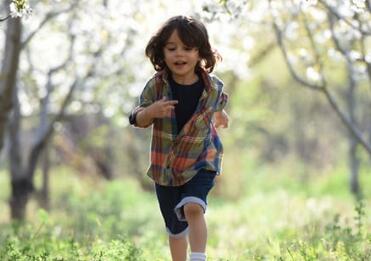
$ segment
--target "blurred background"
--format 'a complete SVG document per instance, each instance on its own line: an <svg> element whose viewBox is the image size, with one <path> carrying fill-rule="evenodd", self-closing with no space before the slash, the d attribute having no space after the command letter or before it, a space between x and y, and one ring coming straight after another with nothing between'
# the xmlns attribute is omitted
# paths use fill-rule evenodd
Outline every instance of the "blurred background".
<svg viewBox="0 0 371 261"><path fill-rule="evenodd" d="M135 129L128 125L128 114L135 105L147 79L155 73L143 50L151 36L165 20L174 15L193 15L205 23L213 46L224 58L213 72L225 82L225 90L230 97L226 110L230 116L230 128L218 130L224 145L223 171L210 195L207 216L209 227L208 254L211 260L371 260L371 254L371 18L371 0L327 0L250 0L149 1L139 0L72 0L14 1L1 1L0 44L1 64L0 95L0 260L169 260L167 238L155 197L151 180L145 176L149 161L150 129Z"/></svg>

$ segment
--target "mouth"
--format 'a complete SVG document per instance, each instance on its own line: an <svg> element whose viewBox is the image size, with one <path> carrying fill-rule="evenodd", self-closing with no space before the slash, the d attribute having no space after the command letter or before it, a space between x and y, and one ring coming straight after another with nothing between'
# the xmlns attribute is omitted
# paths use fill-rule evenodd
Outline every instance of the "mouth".
<svg viewBox="0 0 371 261"><path fill-rule="evenodd" d="M187 64L185 61L177 61L173 64L177 66L181 66Z"/></svg>

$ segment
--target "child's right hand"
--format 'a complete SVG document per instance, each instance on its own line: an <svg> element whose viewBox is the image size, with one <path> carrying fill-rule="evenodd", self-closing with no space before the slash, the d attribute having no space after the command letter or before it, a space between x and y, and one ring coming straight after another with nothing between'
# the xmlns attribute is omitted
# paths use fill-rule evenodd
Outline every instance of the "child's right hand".
<svg viewBox="0 0 371 261"><path fill-rule="evenodd" d="M168 99L164 96L162 99L155 102L151 105L146 108L147 110L148 115L152 118L161 118L170 117L171 115L171 111L175 109L175 105L179 102L176 100L166 100Z"/></svg>

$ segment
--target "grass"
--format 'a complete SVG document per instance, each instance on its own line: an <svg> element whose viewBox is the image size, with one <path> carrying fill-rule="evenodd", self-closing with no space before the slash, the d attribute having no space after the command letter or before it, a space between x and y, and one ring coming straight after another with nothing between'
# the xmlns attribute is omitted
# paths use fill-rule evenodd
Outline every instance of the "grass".
<svg viewBox="0 0 371 261"><path fill-rule="evenodd" d="M369 215L371 199L367 193L363 201L356 203L347 191L345 171L341 168L331 170L329 174L312 177L303 182L292 177L285 167L281 169L276 168L274 173L268 168L246 167L244 184L246 189L239 191L238 197L230 197L223 195L218 187L210 195L207 216L209 231L208 252L209 260L225 261L260 260L371 260L371 222ZM0 260L165 260L169 260L167 239L158 207L153 193L143 191L135 180L126 178L108 182L89 177L79 177L66 168L60 168L53 171L51 187L52 209L50 213L40 209L34 199L29 202L27 222L20 224L10 223L8 219L7 200L9 189L0 191L0 228L2 232L0 236ZM4 188L9 187L7 176L1 171L0 176L0 186ZM371 184L367 176L362 184ZM221 177L217 183L226 181ZM254 169L254 174L248 170Z"/></svg>

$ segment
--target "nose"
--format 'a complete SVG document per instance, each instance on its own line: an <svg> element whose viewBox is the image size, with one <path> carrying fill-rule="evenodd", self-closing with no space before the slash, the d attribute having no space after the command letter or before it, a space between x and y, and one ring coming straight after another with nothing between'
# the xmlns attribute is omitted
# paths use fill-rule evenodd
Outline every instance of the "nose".
<svg viewBox="0 0 371 261"><path fill-rule="evenodd" d="M178 57L178 56L182 56L183 54L183 50L181 48L177 48L176 51L175 55Z"/></svg>

